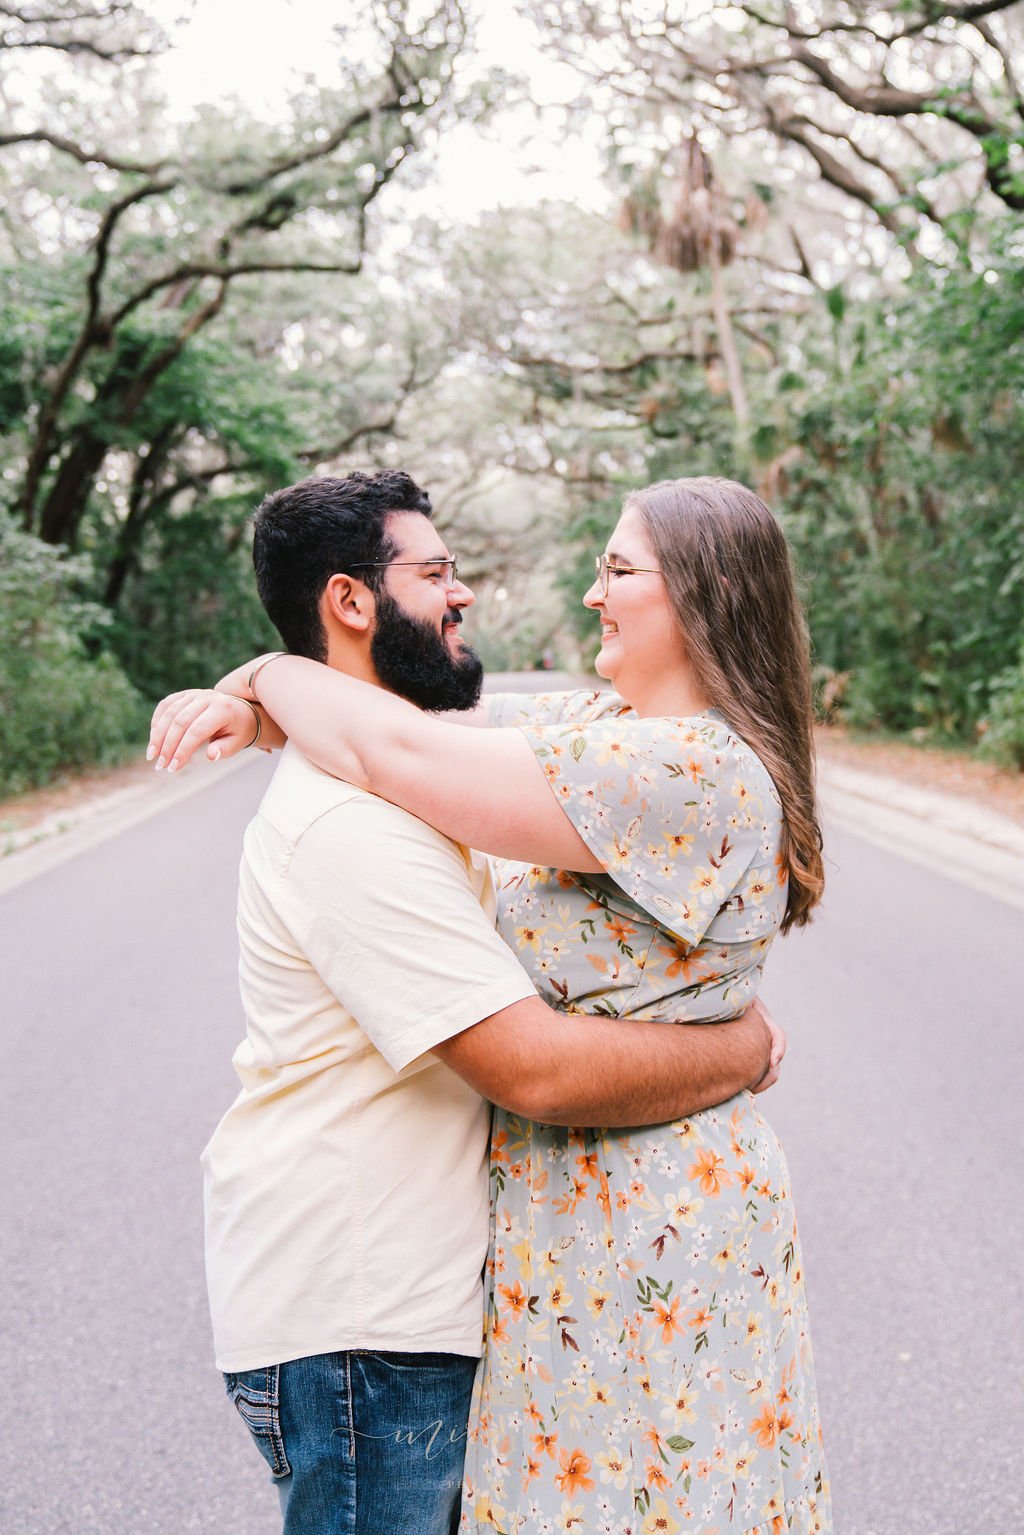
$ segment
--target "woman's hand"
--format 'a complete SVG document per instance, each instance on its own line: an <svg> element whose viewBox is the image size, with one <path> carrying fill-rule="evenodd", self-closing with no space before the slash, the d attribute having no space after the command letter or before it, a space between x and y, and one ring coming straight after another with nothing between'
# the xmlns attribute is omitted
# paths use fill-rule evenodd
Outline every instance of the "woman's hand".
<svg viewBox="0 0 1024 1535"><path fill-rule="evenodd" d="M212 761L232 756L256 742L259 717L255 706L236 696L209 689L189 689L168 696L157 705L152 718L147 760L156 759L156 769L166 767L173 772L185 766L199 748L205 744L207 758Z"/></svg>

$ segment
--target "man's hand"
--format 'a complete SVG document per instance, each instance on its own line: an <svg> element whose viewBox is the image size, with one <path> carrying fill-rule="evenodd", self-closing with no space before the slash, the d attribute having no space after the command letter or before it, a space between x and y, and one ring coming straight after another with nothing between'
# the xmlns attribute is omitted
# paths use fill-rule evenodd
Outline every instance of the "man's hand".
<svg viewBox="0 0 1024 1535"><path fill-rule="evenodd" d="M755 1094L763 1092L774 1085L779 1079L781 1064L787 1050L787 1041L785 1033L775 1021L760 999L755 999L745 1016L756 1014L767 1029L771 1040L771 1044L768 1068L763 1077L750 1090Z"/></svg>
<svg viewBox="0 0 1024 1535"><path fill-rule="evenodd" d="M175 771L186 765L197 749L205 744L207 757L212 761L232 756L252 744L256 730L254 707L232 695L208 689L190 689L167 696L157 705L152 718L147 760L156 759L155 767Z"/></svg>

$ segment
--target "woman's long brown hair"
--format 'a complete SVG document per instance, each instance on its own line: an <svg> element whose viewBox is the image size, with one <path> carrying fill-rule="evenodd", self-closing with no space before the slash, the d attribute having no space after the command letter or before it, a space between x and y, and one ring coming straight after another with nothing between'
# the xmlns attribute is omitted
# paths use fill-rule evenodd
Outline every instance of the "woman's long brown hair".
<svg viewBox="0 0 1024 1535"><path fill-rule="evenodd" d="M780 796L784 818L781 856L790 881L782 931L806 924L824 889L822 840L815 799L813 719L808 639L786 540L773 514L750 489L717 476L659 482L625 499L640 514L668 590L696 680L711 703L764 763Z"/></svg>

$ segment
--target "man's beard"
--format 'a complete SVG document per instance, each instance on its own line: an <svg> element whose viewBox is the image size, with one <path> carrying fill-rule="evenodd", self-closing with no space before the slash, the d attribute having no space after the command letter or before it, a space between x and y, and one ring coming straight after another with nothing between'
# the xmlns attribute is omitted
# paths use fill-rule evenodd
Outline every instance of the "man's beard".
<svg viewBox="0 0 1024 1535"><path fill-rule="evenodd" d="M428 622L410 616L389 593L381 592L377 597L375 626L370 653L377 675L384 686L425 710L469 710L477 704L482 690L483 665L472 649L464 646L457 655L452 653L443 636ZM453 609L447 622L460 623L462 617Z"/></svg>

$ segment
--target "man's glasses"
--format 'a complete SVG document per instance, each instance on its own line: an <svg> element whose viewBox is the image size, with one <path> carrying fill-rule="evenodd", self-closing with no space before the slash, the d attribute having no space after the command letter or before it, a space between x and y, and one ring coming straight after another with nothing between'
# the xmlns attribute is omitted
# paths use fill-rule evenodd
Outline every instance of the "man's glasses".
<svg viewBox="0 0 1024 1535"><path fill-rule="evenodd" d="M410 561L395 560L391 561L365 562L351 565L347 568L353 570L363 568L386 568L390 566L433 566L439 569L446 567L447 571L445 579L446 587L450 590L458 583L457 564L457 557L447 557L447 558Z"/></svg>
<svg viewBox="0 0 1024 1535"><path fill-rule="evenodd" d="M597 577L602 597L608 596L609 584L611 575L626 575L636 573L662 573L658 570L646 567L638 567L617 563L610 563L608 555L603 553L595 557Z"/></svg>

